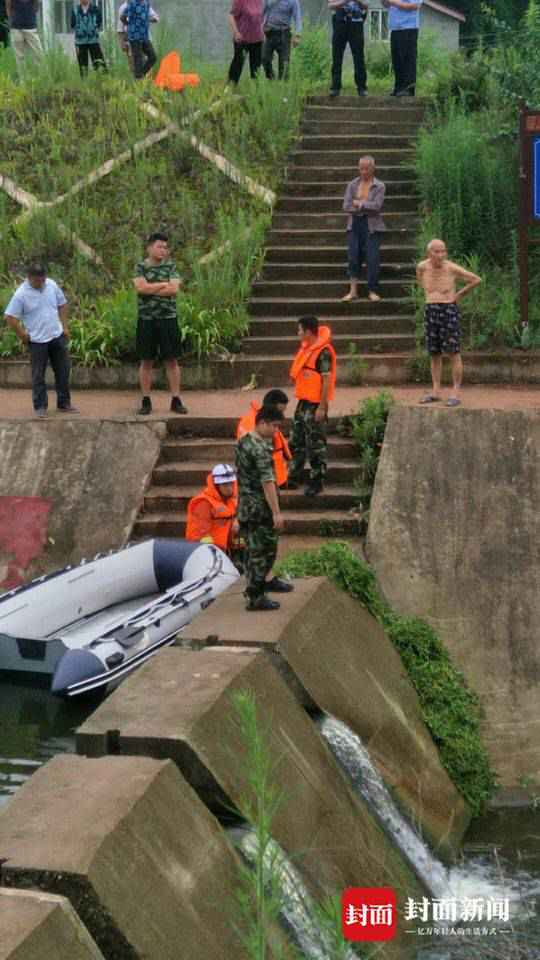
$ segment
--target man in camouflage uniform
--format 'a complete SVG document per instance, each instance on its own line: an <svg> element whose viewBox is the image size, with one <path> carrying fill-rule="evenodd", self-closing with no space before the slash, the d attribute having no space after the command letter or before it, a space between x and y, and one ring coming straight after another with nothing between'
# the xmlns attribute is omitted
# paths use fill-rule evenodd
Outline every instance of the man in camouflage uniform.
<svg viewBox="0 0 540 960"><path fill-rule="evenodd" d="M319 384L319 397L317 401L303 398L298 400L293 419L290 447L293 458L289 466L288 489L296 489L303 481L304 469L307 458L311 468L308 482L305 487L305 496L313 496L322 492L327 470L327 439L326 439L330 382L334 353L329 341L327 346L323 347L316 358L314 368ZM319 335L319 325L316 317L302 317L298 323L298 335L302 343L299 353L306 348L306 344L315 346ZM300 370L299 379L304 372ZM321 330L329 329L322 326Z"/></svg>
<svg viewBox="0 0 540 960"><path fill-rule="evenodd" d="M246 577L246 587L247 611L279 609L280 604L266 596L265 591L285 593L293 589L292 585L276 577L266 581L276 559L279 532L283 529L283 519L279 507L278 492L274 475L271 440L283 419L283 414L275 408L263 408L256 413L254 430L241 437L236 446L236 468L239 491L238 519L240 526L240 536L245 542L244 564Z"/></svg>
<svg viewBox="0 0 540 960"><path fill-rule="evenodd" d="M187 410L180 399L180 371L177 360L182 348L178 326L176 297L182 283L174 262L169 257L168 238L164 233L153 233L147 240L147 257L137 265L134 284L138 297L137 351L140 362L139 377L142 395L142 402L138 413L143 416L152 413L152 404L150 396L154 361L160 358L164 363L171 396L170 410L174 413L187 414Z"/></svg>

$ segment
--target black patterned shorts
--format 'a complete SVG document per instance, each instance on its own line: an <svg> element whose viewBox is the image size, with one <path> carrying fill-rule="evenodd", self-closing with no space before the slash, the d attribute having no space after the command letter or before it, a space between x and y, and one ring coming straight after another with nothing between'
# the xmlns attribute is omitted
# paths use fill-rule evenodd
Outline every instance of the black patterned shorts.
<svg viewBox="0 0 540 960"><path fill-rule="evenodd" d="M461 331L460 326L460 313L456 303L431 303L425 305L424 318L425 348L430 355L439 354L456 354L460 352Z"/></svg>

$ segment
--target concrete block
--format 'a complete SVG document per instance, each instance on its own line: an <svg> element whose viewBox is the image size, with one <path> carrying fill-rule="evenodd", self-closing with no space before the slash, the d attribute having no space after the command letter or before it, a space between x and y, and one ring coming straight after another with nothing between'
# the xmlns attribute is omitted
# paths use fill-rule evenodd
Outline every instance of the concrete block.
<svg viewBox="0 0 540 960"><path fill-rule="evenodd" d="M309 709L314 705L346 723L368 746L372 758L400 805L441 856L451 859L458 851L470 817L465 803L441 764L436 747L422 718L419 701L396 650L376 620L358 603L325 578L295 581L295 591L286 597L279 612L256 616L244 610L240 587L234 588L187 627L184 638L200 644L211 642L248 648L255 643L272 652L274 658L283 664L281 671L293 689L290 678L295 676L299 701Z"/></svg>
<svg viewBox="0 0 540 960"><path fill-rule="evenodd" d="M104 960L103 956L70 904L65 898L42 892L0 888L0 960L44 960L49 957L58 960Z"/></svg>
<svg viewBox="0 0 540 960"><path fill-rule="evenodd" d="M540 617L540 515L537 504L540 485L540 417L536 411L470 410L444 411L398 407L390 414L371 506L368 552L384 594L397 612L423 617L431 623L484 707L483 737L502 785L516 786L521 776L540 776L540 652L537 627Z"/></svg>
<svg viewBox="0 0 540 960"><path fill-rule="evenodd" d="M171 763L141 758L113 757L95 760L63 755L55 758L35 773L0 814L0 850L6 859L1 878L6 887L33 888L68 897L107 960L181 960L230 960L231 955L245 960L246 955L231 922L235 916L234 893L238 887L238 859L219 825ZM53 952L39 958L55 957Z"/></svg>
<svg viewBox="0 0 540 960"><path fill-rule="evenodd" d="M261 727L265 731L276 786L285 798L276 813L272 827L273 836L300 868L309 887L316 895L337 894L346 886L393 886L401 897L418 895L423 888L364 805L352 791L314 725L272 665L265 653L245 650L238 653L204 650L200 652L168 649L148 663L108 698L77 732L77 750L95 755L106 750L108 730L119 730L117 746L122 753L168 756L177 762L188 780L193 774L192 764L184 765L183 757L195 754L236 808L242 810L249 787L241 760L247 751L235 719L231 698L235 692L249 690L256 698Z"/></svg>

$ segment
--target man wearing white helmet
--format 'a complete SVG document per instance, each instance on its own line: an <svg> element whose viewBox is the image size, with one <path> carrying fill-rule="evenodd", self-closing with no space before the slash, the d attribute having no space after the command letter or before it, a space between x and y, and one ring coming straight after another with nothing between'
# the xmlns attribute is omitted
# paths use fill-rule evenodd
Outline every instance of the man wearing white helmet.
<svg viewBox="0 0 540 960"><path fill-rule="evenodd" d="M217 464L207 478L206 487L189 501L187 512L186 533L187 540L211 543L230 554L238 534L239 525L236 517L238 505L238 496L235 469L228 464Z"/></svg>

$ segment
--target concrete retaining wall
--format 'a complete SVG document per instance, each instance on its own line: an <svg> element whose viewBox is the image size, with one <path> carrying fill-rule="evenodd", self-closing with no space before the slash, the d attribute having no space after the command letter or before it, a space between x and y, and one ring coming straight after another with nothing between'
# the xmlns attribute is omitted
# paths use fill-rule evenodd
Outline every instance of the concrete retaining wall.
<svg viewBox="0 0 540 960"><path fill-rule="evenodd" d="M160 450L160 436L166 429L163 423L143 424L68 420L60 422L34 422L0 421L0 517L0 588L14 585L37 575L124 543L129 535Z"/></svg>
<svg viewBox="0 0 540 960"><path fill-rule="evenodd" d="M103 955L77 916L70 904L65 898L41 892L0 888L0 960L65 960L104 960Z"/></svg>
<svg viewBox="0 0 540 960"><path fill-rule="evenodd" d="M262 361L254 360L247 355L233 354L230 360L210 361L201 365L182 363L182 384L185 389L229 389L241 387L249 381L252 374L256 373L258 387L289 386L288 371L291 358L267 358ZM467 383L540 384L540 354L532 351L516 351L497 354L464 353ZM419 375L412 355L388 354L381 356L367 354L362 357L363 363L361 382L367 385L397 385L416 382L429 382L429 372ZM138 389L138 368L132 364L123 364L119 366L90 368L73 365L71 382L74 389ZM29 363L22 361L0 361L0 388L31 388ZM358 383L358 378L353 369L355 365L343 360L338 363L338 384ZM163 372L160 367L156 372L156 387L166 386ZM445 364L445 382L450 382Z"/></svg>
<svg viewBox="0 0 540 960"><path fill-rule="evenodd" d="M523 775L540 776L540 651L537 632L540 619L540 510L540 417L537 412L470 410L451 411L398 407L390 415L371 506L368 551L383 591L395 610L407 615L419 615L431 622L485 708L483 736L503 785L515 785Z"/></svg>
<svg viewBox="0 0 540 960"><path fill-rule="evenodd" d="M248 960L240 935L247 930L235 907L235 893L240 887L239 861L219 825L171 763L142 758L117 757L94 761L67 755L58 756L33 776L0 814L0 851L8 859L3 869L3 882L7 887L34 888L68 897L107 960L176 960L183 956L192 960ZM39 957L63 960L63 953L52 951ZM32 955L25 952L20 957L29 960ZM69 960L79 960L75 953Z"/></svg>

